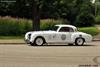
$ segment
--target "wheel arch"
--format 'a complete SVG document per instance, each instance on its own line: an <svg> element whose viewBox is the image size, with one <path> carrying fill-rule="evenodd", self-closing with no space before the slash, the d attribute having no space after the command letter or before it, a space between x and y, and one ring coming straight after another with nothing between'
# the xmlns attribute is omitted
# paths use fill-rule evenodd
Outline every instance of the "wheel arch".
<svg viewBox="0 0 100 67"><path fill-rule="evenodd" d="M81 37L79 37L75 39L75 45L80 45L78 46L83 45L84 45L85 39ZM79 41L78 43L78 39L81 39L83 41Z"/></svg>
<svg viewBox="0 0 100 67"><path fill-rule="evenodd" d="M84 41L85 43L85 38L83 37L78 37L76 38L75 39L75 40L79 38L82 38Z"/></svg>
<svg viewBox="0 0 100 67"><path fill-rule="evenodd" d="M72 42L75 42L76 39L81 38L85 41L84 42L86 41L84 36L80 34L81 35L73 35L71 36Z"/></svg>

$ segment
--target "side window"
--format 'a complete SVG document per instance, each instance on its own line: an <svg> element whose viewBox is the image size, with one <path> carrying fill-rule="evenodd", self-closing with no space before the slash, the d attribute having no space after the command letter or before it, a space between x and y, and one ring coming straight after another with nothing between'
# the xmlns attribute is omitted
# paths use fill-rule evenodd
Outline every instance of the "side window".
<svg viewBox="0 0 100 67"><path fill-rule="evenodd" d="M63 27L58 31L61 32L74 32L72 28L68 27Z"/></svg>
<svg viewBox="0 0 100 67"><path fill-rule="evenodd" d="M69 32L74 32L74 31L71 27Z"/></svg>

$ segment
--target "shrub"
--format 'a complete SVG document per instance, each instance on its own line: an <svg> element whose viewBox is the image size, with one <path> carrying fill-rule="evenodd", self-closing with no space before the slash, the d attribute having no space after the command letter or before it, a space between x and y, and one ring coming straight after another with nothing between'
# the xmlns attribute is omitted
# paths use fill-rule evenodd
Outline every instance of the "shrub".
<svg viewBox="0 0 100 67"><path fill-rule="evenodd" d="M99 14L96 18L96 24L100 24L100 16Z"/></svg>
<svg viewBox="0 0 100 67"><path fill-rule="evenodd" d="M95 27L82 27L84 28L79 28L79 31L87 33L93 35L93 36L99 34L100 32L100 30Z"/></svg>
<svg viewBox="0 0 100 67"><path fill-rule="evenodd" d="M86 27L93 26L94 22L95 22L95 18L94 17L92 14L82 13L81 14L77 16L75 23L76 26L81 27Z"/></svg>
<svg viewBox="0 0 100 67"><path fill-rule="evenodd" d="M20 35L21 35L25 33L27 31L31 30L32 28L30 27L32 27L29 21L30 20L22 19L17 19L9 17L0 17L0 35L5 35L3 36L8 35L12 35L10 36L17 35L15 36Z"/></svg>
<svg viewBox="0 0 100 67"><path fill-rule="evenodd" d="M41 30L49 30L53 28L55 26L53 25L59 24L63 24L64 22L64 20L56 20L52 19L48 19L46 20L41 20L41 25L40 26Z"/></svg>
<svg viewBox="0 0 100 67"><path fill-rule="evenodd" d="M15 36L24 35L26 32L31 31L32 31L32 20L25 19L23 18L24 19L18 18L19 19L8 17L0 17L0 36L10 35L11 36ZM50 30L48 29L54 28L52 27L56 24L60 24L64 22L63 20L58 20L50 19L44 20L46 19L42 20L41 21L41 26L40 24L41 30L48 30L46 29Z"/></svg>
<svg viewBox="0 0 100 67"><path fill-rule="evenodd" d="M8 36L6 35L15 36L24 35L26 32L31 31L32 31L32 21L31 20L23 19L19 18L19 19L8 17L0 17L0 36L6 36L4 35ZM45 20L41 20L41 25L40 26L41 30L48 30L52 29L54 25L59 24L63 24L64 22L64 20L60 20L48 19L43 19ZM83 28L80 28L80 31L85 32L90 34L95 35L99 33L100 33L100 30L96 29L98 28L92 27L87 27Z"/></svg>

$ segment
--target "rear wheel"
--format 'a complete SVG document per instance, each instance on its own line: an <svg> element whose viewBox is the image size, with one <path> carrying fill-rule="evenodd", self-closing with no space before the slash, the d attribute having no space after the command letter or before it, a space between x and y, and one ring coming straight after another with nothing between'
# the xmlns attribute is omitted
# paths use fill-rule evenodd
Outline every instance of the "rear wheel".
<svg viewBox="0 0 100 67"><path fill-rule="evenodd" d="M80 38L76 38L75 42L75 46L76 45L80 46L84 44L85 40L83 38L79 37Z"/></svg>

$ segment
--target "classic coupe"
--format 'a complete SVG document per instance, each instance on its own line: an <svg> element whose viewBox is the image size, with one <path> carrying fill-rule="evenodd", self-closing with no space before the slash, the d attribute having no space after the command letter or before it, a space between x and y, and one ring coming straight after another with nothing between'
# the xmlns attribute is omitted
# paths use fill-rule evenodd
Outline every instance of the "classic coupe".
<svg viewBox="0 0 100 67"><path fill-rule="evenodd" d="M25 35L25 39L26 43L27 43L33 46L35 45L40 46L44 45L46 43L65 43L71 45L75 45L73 44L78 45L84 45L84 43L91 42L92 40L92 36L89 34L81 32L79 32L75 26L69 25L54 25L56 26L52 29L54 30L42 31L35 31L27 32Z"/></svg>

